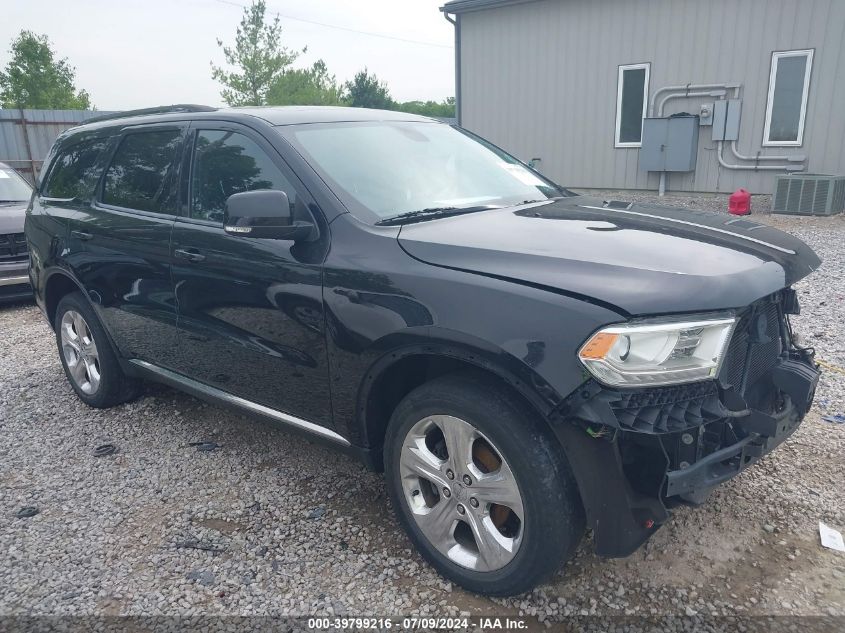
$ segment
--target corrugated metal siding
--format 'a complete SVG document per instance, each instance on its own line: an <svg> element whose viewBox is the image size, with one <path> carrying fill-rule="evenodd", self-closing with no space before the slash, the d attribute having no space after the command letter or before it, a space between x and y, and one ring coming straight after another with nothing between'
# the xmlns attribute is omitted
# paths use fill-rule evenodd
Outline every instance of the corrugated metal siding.
<svg viewBox="0 0 845 633"><path fill-rule="evenodd" d="M750 156L761 150L772 51L815 48L803 148L766 148L763 155L806 154L808 171L845 174L845 2L838 0L547 0L461 14L461 124L526 159L540 157L540 170L561 183L576 187L657 189L658 175L638 170L638 149L614 148L617 66L651 61L650 93L669 84L741 82L743 106L739 151ZM670 190L731 192L741 186L758 193L772 193L777 172L734 171L720 168L708 126L702 129L696 172L669 175ZM669 101L665 114L686 111L696 113L704 98ZM739 163L725 147L725 156L728 163Z"/></svg>
<svg viewBox="0 0 845 633"><path fill-rule="evenodd" d="M21 122L21 109L0 109L0 162L5 162L16 169L31 181L33 164L37 172L57 136L63 131L93 117L112 113L103 111L73 110L40 110L26 109L22 111L26 126ZM24 128L29 141L29 150L27 146Z"/></svg>

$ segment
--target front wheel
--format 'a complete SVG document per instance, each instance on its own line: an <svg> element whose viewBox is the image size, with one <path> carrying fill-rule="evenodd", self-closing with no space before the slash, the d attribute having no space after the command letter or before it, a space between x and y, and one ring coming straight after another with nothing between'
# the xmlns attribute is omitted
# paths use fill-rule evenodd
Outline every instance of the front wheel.
<svg viewBox="0 0 845 633"><path fill-rule="evenodd" d="M575 484L559 444L525 407L485 379L470 375L449 375L427 383L410 393L395 409L386 436L385 463L388 489L402 525L425 558L443 575L472 591L492 595L508 595L527 591L556 570L571 555L584 533L584 515Z"/></svg>

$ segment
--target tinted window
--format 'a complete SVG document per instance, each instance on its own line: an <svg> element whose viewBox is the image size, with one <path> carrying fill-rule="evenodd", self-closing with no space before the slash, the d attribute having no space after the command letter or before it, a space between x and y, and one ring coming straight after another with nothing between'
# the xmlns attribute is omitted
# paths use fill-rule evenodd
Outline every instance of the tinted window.
<svg viewBox="0 0 845 633"><path fill-rule="evenodd" d="M57 156L47 182L43 190L43 195L52 198L81 198L90 191L91 182L96 176L96 163L98 157L107 144L107 140L103 139L82 142L64 150Z"/></svg>
<svg viewBox="0 0 845 633"><path fill-rule="evenodd" d="M173 189L173 164L180 141L181 132L176 130L136 133L127 135L122 141L106 173L103 194L103 203L134 209L163 213L175 213L175 197Z"/></svg>
<svg viewBox="0 0 845 633"><path fill-rule="evenodd" d="M292 206L295 202L295 191L289 182L261 148L246 136L232 131L204 130L197 133L192 174L191 217L221 222L224 218L225 202L228 197L236 193L260 189L285 190Z"/></svg>

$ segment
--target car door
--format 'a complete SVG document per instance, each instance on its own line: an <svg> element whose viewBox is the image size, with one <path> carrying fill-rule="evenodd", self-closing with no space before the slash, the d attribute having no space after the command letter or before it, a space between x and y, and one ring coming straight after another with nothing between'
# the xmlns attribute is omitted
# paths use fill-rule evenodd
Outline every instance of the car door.
<svg viewBox="0 0 845 633"><path fill-rule="evenodd" d="M294 214L321 215L307 191L268 141L247 127L231 123L193 123L184 184L188 200L176 222L172 236L173 276L179 312L178 370L182 374L236 396L311 421L330 426L331 414L321 286L322 264L327 249L328 231L323 220L320 239L307 243L229 235L223 229L225 201L232 194L259 189L283 189L288 195Z"/></svg>
<svg viewBox="0 0 845 633"><path fill-rule="evenodd" d="M187 130L187 123L127 127L113 139L113 145L93 202L74 219L70 238L81 243L82 252L74 259L76 275L83 284L99 315L123 357L141 360L167 367L172 365L176 339L176 306L171 277L169 242L178 206L179 159Z"/></svg>
<svg viewBox="0 0 845 633"><path fill-rule="evenodd" d="M29 239L34 246L33 251L40 254L32 260L31 274L37 286L43 286L44 280L39 277L53 265L60 254L63 264L74 270L85 260L84 246L80 240L68 237L70 232L77 234L76 221L85 214L92 201L97 183L104 167L103 162L111 145L111 139L108 135L80 134L72 143L56 144L44 164L49 166L49 171L42 174L42 183L32 201L32 209L27 220Z"/></svg>

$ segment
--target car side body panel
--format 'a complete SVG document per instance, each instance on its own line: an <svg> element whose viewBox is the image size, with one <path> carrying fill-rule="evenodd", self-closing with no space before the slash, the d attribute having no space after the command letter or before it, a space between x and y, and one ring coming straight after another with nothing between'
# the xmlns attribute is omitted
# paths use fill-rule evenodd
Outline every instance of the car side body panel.
<svg viewBox="0 0 845 633"><path fill-rule="evenodd" d="M325 321L321 293L322 263L330 243L329 227L314 200L269 141L249 127L225 121L194 121L190 130L211 130L243 135L255 142L296 191L296 213L314 218L320 230L316 241L296 243L289 240L259 239L225 233L222 223L190 217L186 204L176 221L171 244L172 279L179 311L177 355L173 368L180 374L257 403L331 428L332 418L325 340ZM187 176L183 174L183 190L190 190Z"/></svg>
<svg viewBox="0 0 845 633"><path fill-rule="evenodd" d="M375 440L368 437L366 405L369 389L382 371L390 371L390 364L410 354L431 354L455 358L494 373L514 386L541 411L548 411L586 380L584 367L577 361L577 348L598 326L618 321L623 317L607 308L528 286L434 266L409 258L395 239L397 227L374 227L362 224L347 214L332 222L333 245L325 264L324 299L327 313L329 355L335 418L338 429L346 429L351 439L366 446Z"/></svg>
<svg viewBox="0 0 845 633"><path fill-rule="evenodd" d="M170 367L175 362L177 309L171 278L169 244L175 218L172 214L149 212L104 203L102 194L104 174L121 142L129 134L166 131L178 132L184 142L187 125L179 122L125 127L113 135L110 146L100 156L99 177L90 200L70 222L69 243L74 254L70 266L76 279L81 282L96 312L111 335L121 357L139 359ZM179 165L177 160L168 184L169 194L175 196Z"/></svg>

